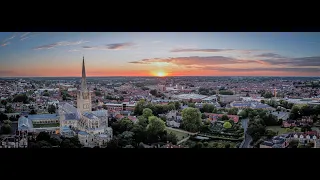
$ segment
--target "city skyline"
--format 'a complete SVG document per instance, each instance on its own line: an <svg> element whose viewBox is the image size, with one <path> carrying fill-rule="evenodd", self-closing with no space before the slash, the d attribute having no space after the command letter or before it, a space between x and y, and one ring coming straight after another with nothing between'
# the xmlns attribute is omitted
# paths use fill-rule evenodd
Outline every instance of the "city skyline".
<svg viewBox="0 0 320 180"><path fill-rule="evenodd" d="M172 33L160 32L122 33L101 32L97 33L91 32L45 32L41 33L25 32L0 32L0 64L0 77L78 77L82 74L80 70L83 56L85 58L87 77L96 76L100 77L107 76L320 76L320 33L249 33L229 33L207 32L184 33L178 32Z"/></svg>

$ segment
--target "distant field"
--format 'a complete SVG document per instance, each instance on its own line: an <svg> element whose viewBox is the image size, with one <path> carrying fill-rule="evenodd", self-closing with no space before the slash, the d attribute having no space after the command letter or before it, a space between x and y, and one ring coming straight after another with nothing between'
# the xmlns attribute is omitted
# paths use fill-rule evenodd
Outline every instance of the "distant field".
<svg viewBox="0 0 320 180"><path fill-rule="evenodd" d="M178 139L178 141L179 141L189 136L187 135L189 134L185 133L171 129L167 129L169 128L165 129L167 130L167 133L173 132L172 133L176 134L176 135Z"/></svg>
<svg viewBox="0 0 320 180"><path fill-rule="evenodd" d="M58 127L61 125L59 123L55 123L53 124L33 124L33 127L35 128L39 128L54 127Z"/></svg>

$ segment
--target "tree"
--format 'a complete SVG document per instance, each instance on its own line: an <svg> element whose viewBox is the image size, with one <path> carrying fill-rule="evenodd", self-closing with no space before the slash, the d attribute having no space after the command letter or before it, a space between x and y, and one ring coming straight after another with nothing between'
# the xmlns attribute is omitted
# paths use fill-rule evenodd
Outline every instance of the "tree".
<svg viewBox="0 0 320 180"><path fill-rule="evenodd" d="M27 102L28 100L28 98L26 94L18 94L20 95L16 95L13 99L13 102Z"/></svg>
<svg viewBox="0 0 320 180"><path fill-rule="evenodd" d="M185 130L193 132L198 132L201 125L201 114L199 110L195 108L188 107L188 108L183 109L182 114L182 126Z"/></svg>
<svg viewBox="0 0 320 180"><path fill-rule="evenodd" d="M265 104L265 100L263 100L259 101L263 104Z"/></svg>
<svg viewBox="0 0 320 180"><path fill-rule="evenodd" d="M14 111L14 110L11 105L7 105L5 109L5 113L13 113Z"/></svg>
<svg viewBox="0 0 320 180"><path fill-rule="evenodd" d="M226 143L225 146L225 148L230 148L231 144L230 146L230 143Z"/></svg>
<svg viewBox="0 0 320 180"><path fill-rule="evenodd" d="M145 128L147 127L148 123L148 119L143 116L138 116L138 124Z"/></svg>
<svg viewBox="0 0 320 180"><path fill-rule="evenodd" d="M127 145L123 148L133 148L135 147L131 145Z"/></svg>
<svg viewBox="0 0 320 180"><path fill-rule="evenodd" d="M107 148L114 149L115 149L119 148L119 144L118 139L119 138L113 137L114 138L110 140L107 144Z"/></svg>
<svg viewBox="0 0 320 180"><path fill-rule="evenodd" d="M134 132L128 131L124 131L124 132L118 135L119 145L121 147L127 146L128 145L132 145L133 142Z"/></svg>
<svg viewBox="0 0 320 180"><path fill-rule="evenodd" d="M290 118L294 120L300 117L301 117L300 108L298 107L300 106L294 105L291 110L290 114Z"/></svg>
<svg viewBox="0 0 320 180"><path fill-rule="evenodd" d="M12 130L11 126L9 125L11 124L6 124L2 125L0 130L1 132L1 134L11 134Z"/></svg>
<svg viewBox="0 0 320 180"><path fill-rule="evenodd" d="M177 136L175 136L177 135L171 132L168 134L167 135L167 141L171 142L173 144L177 144L178 140Z"/></svg>
<svg viewBox="0 0 320 180"><path fill-rule="evenodd" d="M233 126L232 125L231 123L227 121L228 122L224 122L223 126L225 129L229 129Z"/></svg>
<svg viewBox="0 0 320 180"><path fill-rule="evenodd" d="M202 142L198 142L194 147L195 148L203 148L203 143Z"/></svg>
<svg viewBox="0 0 320 180"><path fill-rule="evenodd" d="M228 114L229 115L237 115L238 113L238 108L232 107L234 108L229 109Z"/></svg>
<svg viewBox="0 0 320 180"><path fill-rule="evenodd" d="M30 112L30 114L36 114L36 112L33 108Z"/></svg>
<svg viewBox="0 0 320 180"><path fill-rule="evenodd" d="M207 148L209 144L208 142L204 142L203 144L205 148L206 147Z"/></svg>
<svg viewBox="0 0 320 180"><path fill-rule="evenodd" d="M148 123L147 129L148 133L152 134L153 135L157 135L165 130L166 127L164 122L161 119L154 116L150 116L148 120L149 120L149 125Z"/></svg>
<svg viewBox="0 0 320 180"><path fill-rule="evenodd" d="M223 116L222 114L221 120L224 121L229 120L229 118L225 113Z"/></svg>
<svg viewBox="0 0 320 180"><path fill-rule="evenodd" d="M142 116L147 119L152 116L153 116L153 111L149 108L144 108L143 111Z"/></svg>
<svg viewBox="0 0 320 180"><path fill-rule="evenodd" d="M45 96L49 96L51 95L47 92L46 92L42 95Z"/></svg>
<svg viewBox="0 0 320 180"><path fill-rule="evenodd" d="M180 102L176 101L174 103L176 111L177 110L179 110L181 105Z"/></svg>
<svg viewBox="0 0 320 180"><path fill-rule="evenodd" d="M134 123L129 119L126 117L119 121L120 128L119 132L120 134L124 132L125 131L130 131L133 127Z"/></svg>
<svg viewBox="0 0 320 180"><path fill-rule="evenodd" d="M266 92L263 96L265 98L272 98L273 96L273 94L269 91L270 92Z"/></svg>
<svg viewBox="0 0 320 180"><path fill-rule="evenodd" d="M151 90L150 89L150 94L154 96L157 96L158 94L157 90L155 89Z"/></svg>
<svg viewBox="0 0 320 180"><path fill-rule="evenodd" d="M195 103L189 102L188 105L188 107L195 108Z"/></svg>
<svg viewBox="0 0 320 180"><path fill-rule="evenodd" d="M94 92L96 96L102 96L102 93L100 91L96 91Z"/></svg>
<svg viewBox="0 0 320 180"><path fill-rule="evenodd" d="M56 108L53 104L48 107L48 111L51 115L52 114L56 112Z"/></svg>
<svg viewBox="0 0 320 180"><path fill-rule="evenodd" d="M231 91L223 90L218 92L220 93L218 94L223 95L231 95L235 94Z"/></svg>
<svg viewBox="0 0 320 180"><path fill-rule="evenodd" d="M7 101L6 100L2 100L1 103L2 105L6 106L7 105Z"/></svg>
<svg viewBox="0 0 320 180"><path fill-rule="evenodd" d="M204 104L200 110L202 112L211 113L215 110L215 106L211 104L206 104L208 103Z"/></svg>
<svg viewBox="0 0 320 180"><path fill-rule="evenodd" d="M8 116L6 114L2 113L0 113L0 122L5 121L3 120L8 120Z"/></svg>
<svg viewBox="0 0 320 180"><path fill-rule="evenodd" d="M37 143L39 141L45 141L49 142L50 141L50 137L49 133L45 132L40 132L36 139Z"/></svg>
<svg viewBox="0 0 320 180"><path fill-rule="evenodd" d="M134 126L131 131L135 134L134 135L133 138L136 144L134 145L138 146L138 143L143 142L147 139L146 126L148 125L144 126L143 126L138 123L139 124L134 124Z"/></svg>
<svg viewBox="0 0 320 180"><path fill-rule="evenodd" d="M143 110L145 107L145 101L144 100L140 100L136 105L134 109L134 114L137 115L142 115L143 111Z"/></svg>
<svg viewBox="0 0 320 180"><path fill-rule="evenodd" d="M66 101L67 99L66 93L65 95L64 93L62 97L63 101Z"/></svg>
<svg viewBox="0 0 320 180"><path fill-rule="evenodd" d="M41 141L37 142L38 147L41 148L52 148L52 146L49 142L45 141Z"/></svg>

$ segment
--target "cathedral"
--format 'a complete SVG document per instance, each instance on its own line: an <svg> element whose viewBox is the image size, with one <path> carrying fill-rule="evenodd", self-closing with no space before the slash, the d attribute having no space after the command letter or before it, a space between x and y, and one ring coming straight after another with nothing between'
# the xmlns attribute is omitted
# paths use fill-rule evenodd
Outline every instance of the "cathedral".
<svg viewBox="0 0 320 180"><path fill-rule="evenodd" d="M108 127L108 114L107 110L102 110L92 111L92 107L91 94L87 86L86 79L85 63L83 57L82 69L82 73L81 86L77 94L77 108L68 103L59 103L60 130L60 134L66 136L72 136L77 135L81 144L87 147L101 146L105 146L107 142L112 139L112 128Z"/></svg>

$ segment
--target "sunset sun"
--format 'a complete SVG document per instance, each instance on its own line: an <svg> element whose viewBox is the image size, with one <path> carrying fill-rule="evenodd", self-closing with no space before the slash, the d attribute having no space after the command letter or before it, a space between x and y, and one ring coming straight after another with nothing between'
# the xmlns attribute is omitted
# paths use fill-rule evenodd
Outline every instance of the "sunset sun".
<svg viewBox="0 0 320 180"><path fill-rule="evenodd" d="M159 72L158 73L157 71L156 76L161 77L167 76L166 75L166 73L162 71Z"/></svg>

